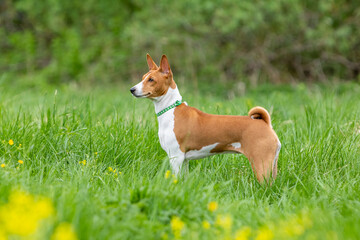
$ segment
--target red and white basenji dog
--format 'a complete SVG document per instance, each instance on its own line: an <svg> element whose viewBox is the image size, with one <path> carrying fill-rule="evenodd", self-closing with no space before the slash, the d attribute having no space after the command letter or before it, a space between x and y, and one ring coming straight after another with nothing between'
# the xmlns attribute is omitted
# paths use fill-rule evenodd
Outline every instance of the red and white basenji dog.
<svg viewBox="0 0 360 240"><path fill-rule="evenodd" d="M173 172L177 175L185 162L186 167L188 167L188 160L202 158L216 154L227 153L240 153L245 155L249 160L253 170L259 182L268 181L272 175L275 179L277 172L277 161L281 145L279 140L272 127L269 113L263 107L255 107L250 110L247 116L232 116L208 114L191 107L184 103L174 80L167 57L163 54L159 68L154 62L148 53L147 60L149 71L142 77L142 81L130 89L131 93L138 98L148 98L153 101L158 118L158 134L162 148L166 151L169 157Z"/></svg>

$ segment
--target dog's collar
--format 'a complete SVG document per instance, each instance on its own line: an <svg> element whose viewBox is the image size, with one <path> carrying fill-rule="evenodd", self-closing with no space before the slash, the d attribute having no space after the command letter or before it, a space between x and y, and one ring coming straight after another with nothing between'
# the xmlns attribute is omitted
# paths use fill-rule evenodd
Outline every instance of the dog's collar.
<svg viewBox="0 0 360 240"><path fill-rule="evenodd" d="M175 102L175 103L167 107L160 111L161 112L156 113L157 117L161 116L163 114L171 109L176 107L180 105L181 103L182 105L182 102L178 100Z"/></svg>

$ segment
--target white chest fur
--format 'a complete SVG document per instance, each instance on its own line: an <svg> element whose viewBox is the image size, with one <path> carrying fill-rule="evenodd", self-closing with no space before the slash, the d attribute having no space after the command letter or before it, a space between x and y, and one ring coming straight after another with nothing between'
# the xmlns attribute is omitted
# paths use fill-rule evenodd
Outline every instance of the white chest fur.
<svg viewBox="0 0 360 240"><path fill-rule="evenodd" d="M158 117L159 129L158 134L161 146L166 152L170 158L176 157L180 157L181 154L183 154L180 149L180 147L177 141L174 130L175 119L174 112L175 108L173 108L164 113ZM176 86L176 89L169 88L166 94L155 99L154 98L155 112L159 112L164 109L173 104L178 100L181 102L182 98Z"/></svg>
<svg viewBox="0 0 360 240"><path fill-rule="evenodd" d="M167 153L170 157L179 153L180 149L180 147L177 141L174 131L174 109L170 110L159 117L158 116L159 127L158 134L161 146Z"/></svg>

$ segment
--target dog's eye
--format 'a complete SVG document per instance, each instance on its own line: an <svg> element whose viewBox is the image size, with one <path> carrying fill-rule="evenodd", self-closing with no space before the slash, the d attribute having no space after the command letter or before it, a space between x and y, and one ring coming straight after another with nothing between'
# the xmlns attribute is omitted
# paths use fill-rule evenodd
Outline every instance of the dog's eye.
<svg viewBox="0 0 360 240"><path fill-rule="evenodd" d="M153 82L154 80L155 79L149 78L148 82Z"/></svg>

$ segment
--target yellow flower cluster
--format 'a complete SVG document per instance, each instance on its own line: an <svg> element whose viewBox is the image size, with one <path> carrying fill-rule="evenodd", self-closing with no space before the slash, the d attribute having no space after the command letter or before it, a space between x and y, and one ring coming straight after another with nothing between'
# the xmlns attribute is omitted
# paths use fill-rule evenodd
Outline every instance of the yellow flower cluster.
<svg viewBox="0 0 360 240"><path fill-rule="evenodd" d="M262 240L285 239L293 238L297 238L304 234L306 230L312 227L312 222L309 214L307 211L303 211L298 214L295 214L281 221L275 223L271 223L271 222L266 225L262 226L255 232L255 238L250 238L251 233L251 229L249 227L248 233L238 231L236 237L237 240L245 240L249 239Z"/></svg>
<svg viewBox="0 0 360 240"><path fill-rule="evenodd" d="M230 215L218 215L216 219L215 225L218 226L227 231L230 231L232 227L232 223L233 223L232 219Z"/></svg>
<svg viewBox="0 0 360 240"><path fill-rule="evenodd" d="M79 161L79 164L83 164L85 166L87 162L85 159L81 161Z"/></svg>
<svg viewBox="0 0 360 240"><path fill-rule="evenodd" d="M295 214L291 216L287 219L279 222L277 226L273 226L275 230L276 228L278 233L279 231L279 235L285 238L286 237L297 237L302 235L308 228L312 227L312 220L311 220L308 212L304 210L299 213L300 214Z"/></svg>
<svg viewBox="0 0 360 240"><path fill-rule="evenodd" d="M10 144L8 145L13 146L15 143L13 139L9 139L6 143L6 140L2 140L1 143L4 144ZM2 168L4 168L8 165L4 163L1 163L0 166ZM22 160L18 160L18 162L20 165L24 163L24 161ZM19 144L19 146L17 148L18 150L21 149L22 145L23 144ZM19 169L19 166L17 166L16 169Z"/></svg>
<svg viewBox="0 0 360 240"><path fill-rule="evenodd" d="M10 195L7 203L1 206L0 207L0 240L15 239L42 239L46 230L42 232L45 220L50 218L55 219L56 216L54 206L49 198L41 197L35 197L32 195L22 191L13 191ZM50 240L77 240L77 236L69 223L61 223L56 228Z"/></svg>
<svg viewBox="0 0 360 240"><path fill-rule="evenodd" d="M251 228L247 226L246 226L242 228L235 233L235 240L248 240L251 234Z"/></svg>
<svg viewBox="0 0 360 240"><path fill-rule="evenodd" d="M11 139L8 141L7 142L10 146L13 146L15 143L13 139ZM18 150L21 149L22 145L23 144L19 144L19 146L17 148ZM5 140L2 140L2 143L5 144L6 142Z"/></svg>
<svg viewBox="0 0 360 240"><path fill-rule="evenodd" d="M274 234L272 230L270 230L267 226L263 226L259 228L257 235L255 239L256 240L270 240L274 239Z"/></svg>
<svg viewBox="0 0 360 240"><path fill-rule="evenodd" d="M59 224L55 230L51 238L51 240L77 240L77 236L72 227L69 223L64 222L64 223Z"/></svg>
<svg viewBox="0 0 360 240"><path fill-rule="evenodd" d="M108 172L115 174L116 176L121 175L122 175L122 172L121 171L117 171L117 169L113 169L112 167L108 167Z"/></svg>
<svg viewBox="0 0 360 240"><path fill-rule="evenodd" d="M274 239L274 234L272 230L271 230L266 226L264 226L260 228L255 232L257 234L253 234L252 228L245 226L235 232L235 235L232 234L233 224L233 220L231 216L229 215L217 215L215 223L215 225L218 229L223 231L217 232L219 234L226 234L223 236L221 236L225 239L246 240L254 239L255 240L270 240ZM203 226L205 229L204 225Z"/></svg>
<svg viewBox="0 0 360 240"><path fill-rule="evenodd" d="M178 239L181 237L182 230L184 229L185 225L185 223L177 216L173 216L170 222L171 228L175 238Z"/></svg>
<svg viewBox="0 0 360 240"><path fill-rule="evenodd" d="M171 171L169 170L168 169L165 173L165 179L169 179L171 174ZM178 180L174 174L172 174L172 179L174 184L177 184L178 182Z"/></svg>
<svg viewBox="0 0 360 240"><path fill-rule="evenodd" d="M169 170L167 170L165 174L165 179L168 179L170 177L171 171Z"/></svg>
<svg viewBox="0 0 360 240"><path fill-rule="evenodd" d="M222 239L249 240L265 240L282 239L297 238L304 234L306 230L312 226L310 215L307 211L303 211L298 214L295 214L281 221L274 222L270 222L265 225L261 226L257 229L252 229L248 226L244 226L236 231L234 235L233 222L231 215L227 215L217 214L214 223L214 228L213 229L215 234L220 235ZM214 201L208 203L207 208L209 212L214 213L218 208L218 203ZM211 230L212 225L209 221L205 220L202 223L202 228L205 230Z"/></svg>
<svg viewBox="0 0 360 240"><path fill-rule="evenodd" d="M51 201L47 198L43 198L35 199L32 195L19 191L15 191L10 194L8 203L0 207L0 226L2 226L3 235L12 235L27 236L35 233L40 225L41 221L52 216L54 213L54 209Z"/></svg>
<svg viewBox="0 0 360 240"><path fill-rule="evenodd" d="M217 210L218 208L218 203L214 201L213 201L209 203L208 206L208 210L211 212L213 212Z"/></svg>
<svg viewBox="0 0 360 240"><path fill-rule="evenodd" d="M218 203L214 201L210 202L209 202L207 206L208 210L211 212L215 212L218 208ZM209 221L205 220L202 223L202 225L203 229L207 230L211 228L211 225Z"/></svg>
<svg viewBox="0 0 360 240"><path fill-rule="evenodd" d="M202 223L202 227L207 230L208 229L210 229L211 225L208 221L204 220Z"/></svg>
<svg viewBox="0 0 360 240"><path fill-rule="evenodd" d="M22 160L18 160L18 162L20 165L24 164L24 161ZM3 162L0 166L1 168L5 168L6 166L5 162L4 164ZM19 166L17 166L16 169L19 169Z"/></svg>

